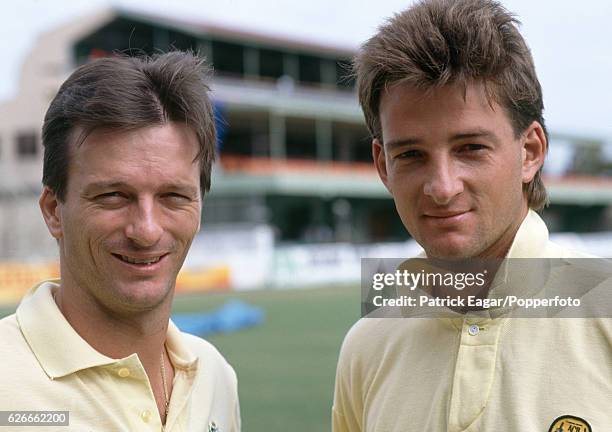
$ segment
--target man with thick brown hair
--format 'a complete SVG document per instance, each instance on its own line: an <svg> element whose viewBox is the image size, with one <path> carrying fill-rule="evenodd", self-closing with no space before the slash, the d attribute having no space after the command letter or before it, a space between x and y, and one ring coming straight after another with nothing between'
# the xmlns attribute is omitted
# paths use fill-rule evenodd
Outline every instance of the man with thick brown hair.
<svg viewBox="0 0 612 432"><path fill-rule="evenodd" d="M488 258L545 258L579 256L550 242L545 224L535 211L545 207L547 196L540 176L547 149L541 89L529 49L517 28L517 20L495 0L423 0L391 18L358 52L354 64L360 101L372 138L372 154L379 176L391 194L405 228L423 248L427 257L441 259ZM514 319L480 312L447 318L421 319L362 318L347 334L339 357L333 411L333 431L547 431L562 431L570 423L581 431L606 429L610 423L607 407L612 393L612 351L609 344L610 320L582 319Z"/></svg>
<svg viewBox="0 0 612 432"><path fill-rule="evenodd" d="M517 20L494 2L449 2L439 1L415 6L407 13L400 14L364 45L354 64L360 103L363 109L367 125L373 137L382 141L382 131L379 115L381 93L391 84L400 81L420 89L429 90L450 85L465 87L470 83L479 82L485 86L488 102L496 101L506 111L515 134L519 137L533 121L537 121L545 134L542 92L529 49L516 27ZM525 184L530 207L535 210L543 209L547 202L547 195L542 181L540 168L532 180Z"/></svg>
<svg viewBox="0 0 612 432"><path fill-rule="evenodd" d="M169 320L177 275L200 225L203 196L209 188L216 137L212 106L208 94L208 70L202 59L192 53L172 52L151 57L112 57L95 60L78 68L59 89L47 112L43 126L44 164L40 208L50 233L58 241L61 279L39 283L24 297L15 314L0 321L3 344L0 348L0 405L4 411L56 411L52 416L36 415L53 426L70 425L70 430L113 431L240 431L240 417L235 372L214 347L202 339L183 333ZM12 415L13 421L23 423L19 413Z"/></svg>

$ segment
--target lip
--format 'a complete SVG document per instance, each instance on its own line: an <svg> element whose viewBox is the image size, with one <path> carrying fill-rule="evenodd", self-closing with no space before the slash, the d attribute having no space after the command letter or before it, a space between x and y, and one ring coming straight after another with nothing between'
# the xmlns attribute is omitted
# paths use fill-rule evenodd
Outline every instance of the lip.
<svg viewBox="0 0 612 432"><path fill-rule="evenodd" d="M123 268L129 269L132 272L147 274L153 273L159 270L164 264L169 253L143 254L126 254L112 253L113 258L119 263L123 265ZM158 261L148 264L142 264L130 263L121 259L121 255L140 260L144 260L153 258L160 257Z"/></svg>
<svg viewBox="0 0 612 432"><path fill-rule="evenodd" d="M458 211L438 212L429 212L424 214L424 216L428 217L437 218L446 218L458 216L466 213L470 210L465 210L467 211Z"/></svg>
<svg viewBox="0 0 612 432"><path fill-rule="evenodd" d="M440 225L451 225L459 223L463 221L467 217L471 210L461 211L437 212L428 212L423 215L424 219L429 222Z"/></svg>

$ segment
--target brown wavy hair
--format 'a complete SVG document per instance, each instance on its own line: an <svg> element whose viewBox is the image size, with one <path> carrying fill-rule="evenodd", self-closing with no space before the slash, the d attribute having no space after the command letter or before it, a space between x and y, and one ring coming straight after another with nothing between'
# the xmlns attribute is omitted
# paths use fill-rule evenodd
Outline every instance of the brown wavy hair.
<svg viewBox="0 0 612 432"><path fill-rule="evenodd" d="M208 95L209 91L208 80L210 71L203 58L191 52L173 51L152 56L132 57L121 55L98 59L77 68L62 85L51 103L44 120L42 138L44 149L43 174L42 182L54 192L60 201L64 201L68 177L68 168L70 160L70 143L76 139L81 141L96 128L108 128L118 130L133 130L153 125L162 125L169 122L180 122L192 128L196 134L199 144L197 159L200 165L200 187L202 195L210 189L211 167L215 157L216 131L212 104ZM83 132L76 137L76 130Z"/></svg>
<svg viewBox="0 0 612 432"><path fill-rule="evenodd" d="M381 94L389 85L399 82L406 83L420 89L426 90L448 85L459 85L465 88L469 83L484 82L490 102L495 101L505 109L517 139L533 121L539 122L548 138L543 117L543 102L541 86L538 80L530 50L518 30L519 21L498 2L490 0L423 0L406 10L392 17L362 46L353 63L360 103L370 132L373 138L383 141L379 112ZM540 169L530 183L524 185L530 207L539 210L547 204L547 194L542 181Z"/></svg>

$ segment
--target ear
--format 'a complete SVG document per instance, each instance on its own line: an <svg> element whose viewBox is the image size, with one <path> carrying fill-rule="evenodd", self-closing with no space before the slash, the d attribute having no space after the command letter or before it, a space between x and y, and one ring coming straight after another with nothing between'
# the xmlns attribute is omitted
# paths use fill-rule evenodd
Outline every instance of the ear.
<svg viewBox="0 0 612 432"><path fill-rule="evenodd" d="M63 235L60 212L60 203L56 195L52 190L45 186L41 194L39 201L39 205L44 219L49 231L54 238L60 239Z"/></svg>
<svg viewBox="0 0 612 432"><path fill-rule="evenodd" d="M544 162L547 150L547 140L543 128L539 122L535 121L524 131L524 141L522 147L522 179L523 183L529 183L534 177Z"/></svg>
<svg viewBox="0 0 612 432"><path fill-rule="evenodd" d="M372 141L372 153L374 164L377 170L379 176L388 191L392 193L389 182L386 164L386 157L384 149L384 145L376 137Z"/></svg>

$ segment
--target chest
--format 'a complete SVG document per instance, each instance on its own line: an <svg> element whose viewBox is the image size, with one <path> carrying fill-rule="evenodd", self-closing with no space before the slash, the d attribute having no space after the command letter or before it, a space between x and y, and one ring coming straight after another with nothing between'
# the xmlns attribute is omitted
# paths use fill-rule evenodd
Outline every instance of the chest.
<svg viewBox="0 0 612 432"><path fill-rule="evenodd" d="M440 431L548 431L555 419L565 416L580 418L588 422L593 431L608 430L612 421L612 329L609 322L593 320L510 319L493 325L464 322L453 334L452 328L441 340L419 340L419 333L404 336L410 339L409 350L398 349L393 355L382 356L364 381L364 430L371 431L435 430ZM570 422L560 431L569 432ZM574 432L583 432L576 422Z"/></svg>

